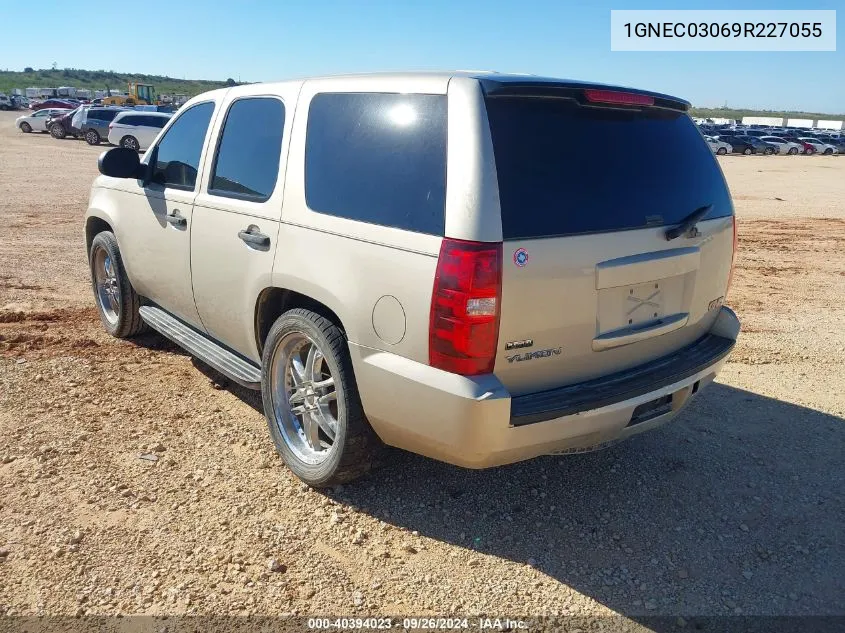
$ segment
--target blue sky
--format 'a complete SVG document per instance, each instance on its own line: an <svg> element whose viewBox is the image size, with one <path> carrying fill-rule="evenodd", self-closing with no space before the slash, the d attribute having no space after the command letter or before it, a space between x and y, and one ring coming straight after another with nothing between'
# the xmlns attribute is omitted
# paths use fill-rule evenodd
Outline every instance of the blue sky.
<svg viewBox="0 0 845 633"><path fill-rule="evenodd" d="M147 0L103 5L95 14L95 31L84 26L85 3L45 0L29 4L43 19L17 19L0 40L0 67L17 70L52 66L142 72L190 78L266 81L319 74L408 69L488 69L618 83L675 94L701 106L729 106L845 113L845 53L840 34L837 52L781 53L610 52L610 9L837 9L837 33L844 33L845 0L811 2L772 0L742 3L709 0L700 3L631 1L525 0L506 2L494 0L368 0L352 1L265 0L211 3L206 0ZM65 20L46 19L50 16L65 15Z"/></svg>

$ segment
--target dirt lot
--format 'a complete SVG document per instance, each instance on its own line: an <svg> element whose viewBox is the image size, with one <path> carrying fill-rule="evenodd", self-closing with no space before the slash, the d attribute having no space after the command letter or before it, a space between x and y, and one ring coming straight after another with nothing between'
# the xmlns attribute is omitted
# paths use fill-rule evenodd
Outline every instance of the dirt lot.
<svg viewBox="0 0 845 633"><path fill-rule="evenodd" d="M14 113L0 113L0 602L0 614L356 614L622 615L845 614L845 504L845 489L845 157L728 157L720 160L737 204L741 252L729 301L743 320L743 335L723 375L675 423L603 452L566 458L548 458L483 472L466 471L407 454L395 453L384 468L360 484L325 493L310 491L285 470L272 447L256 395L217 383L221 379L154 334L129 343L105 336L92 305L81 225L100 147L13 130Z"/></svg>

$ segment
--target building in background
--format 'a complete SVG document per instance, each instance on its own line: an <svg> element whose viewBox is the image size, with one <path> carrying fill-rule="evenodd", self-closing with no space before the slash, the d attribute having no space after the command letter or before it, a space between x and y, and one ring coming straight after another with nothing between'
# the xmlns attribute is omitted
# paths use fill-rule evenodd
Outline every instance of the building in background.
<svg viewBox="0 0 845 633"><path fill-rule="evenodd" d="M783 125L784 119L781 117L763 117L747 116L742 118L742 122L744 125L759 126L768 126L779 127Z"/></svg>

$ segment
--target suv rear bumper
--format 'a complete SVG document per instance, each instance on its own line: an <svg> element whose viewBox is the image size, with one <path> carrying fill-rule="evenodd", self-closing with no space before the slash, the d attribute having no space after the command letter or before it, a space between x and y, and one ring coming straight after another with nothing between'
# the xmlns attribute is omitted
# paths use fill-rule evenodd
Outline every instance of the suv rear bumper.
<svg viewBox="0 0 845 633"><path fill-rule="evenodd" d="M511 463L545 454L590 450L660 425L671 420L692 397L713 380L726 361L739 333L739 320L730 309L723 307L709 334L692 345L667 356L623 372L563 388L513 398L494 376L465 377L447 373L396 355L349 344L364 411L377 434L385 443L459 466L481 468Z"/></svg>

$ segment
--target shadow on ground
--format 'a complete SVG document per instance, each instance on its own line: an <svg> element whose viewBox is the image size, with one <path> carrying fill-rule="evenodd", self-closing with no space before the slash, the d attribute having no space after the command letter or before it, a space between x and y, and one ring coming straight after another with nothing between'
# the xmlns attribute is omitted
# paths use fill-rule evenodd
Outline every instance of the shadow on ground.
<svg viewBox="0 0 845 633"><path fill-rule="evenodd" d="M833 614L845 614L843 571L845 567L843 489L845 482L845 423L844 419L715 383L673 423L601 452L563 458L549 457L486 471L464 470L395 450L384 466L367 480L331 494L386 521L451 544L535 566L544 573L624 615Z"/></svg>

